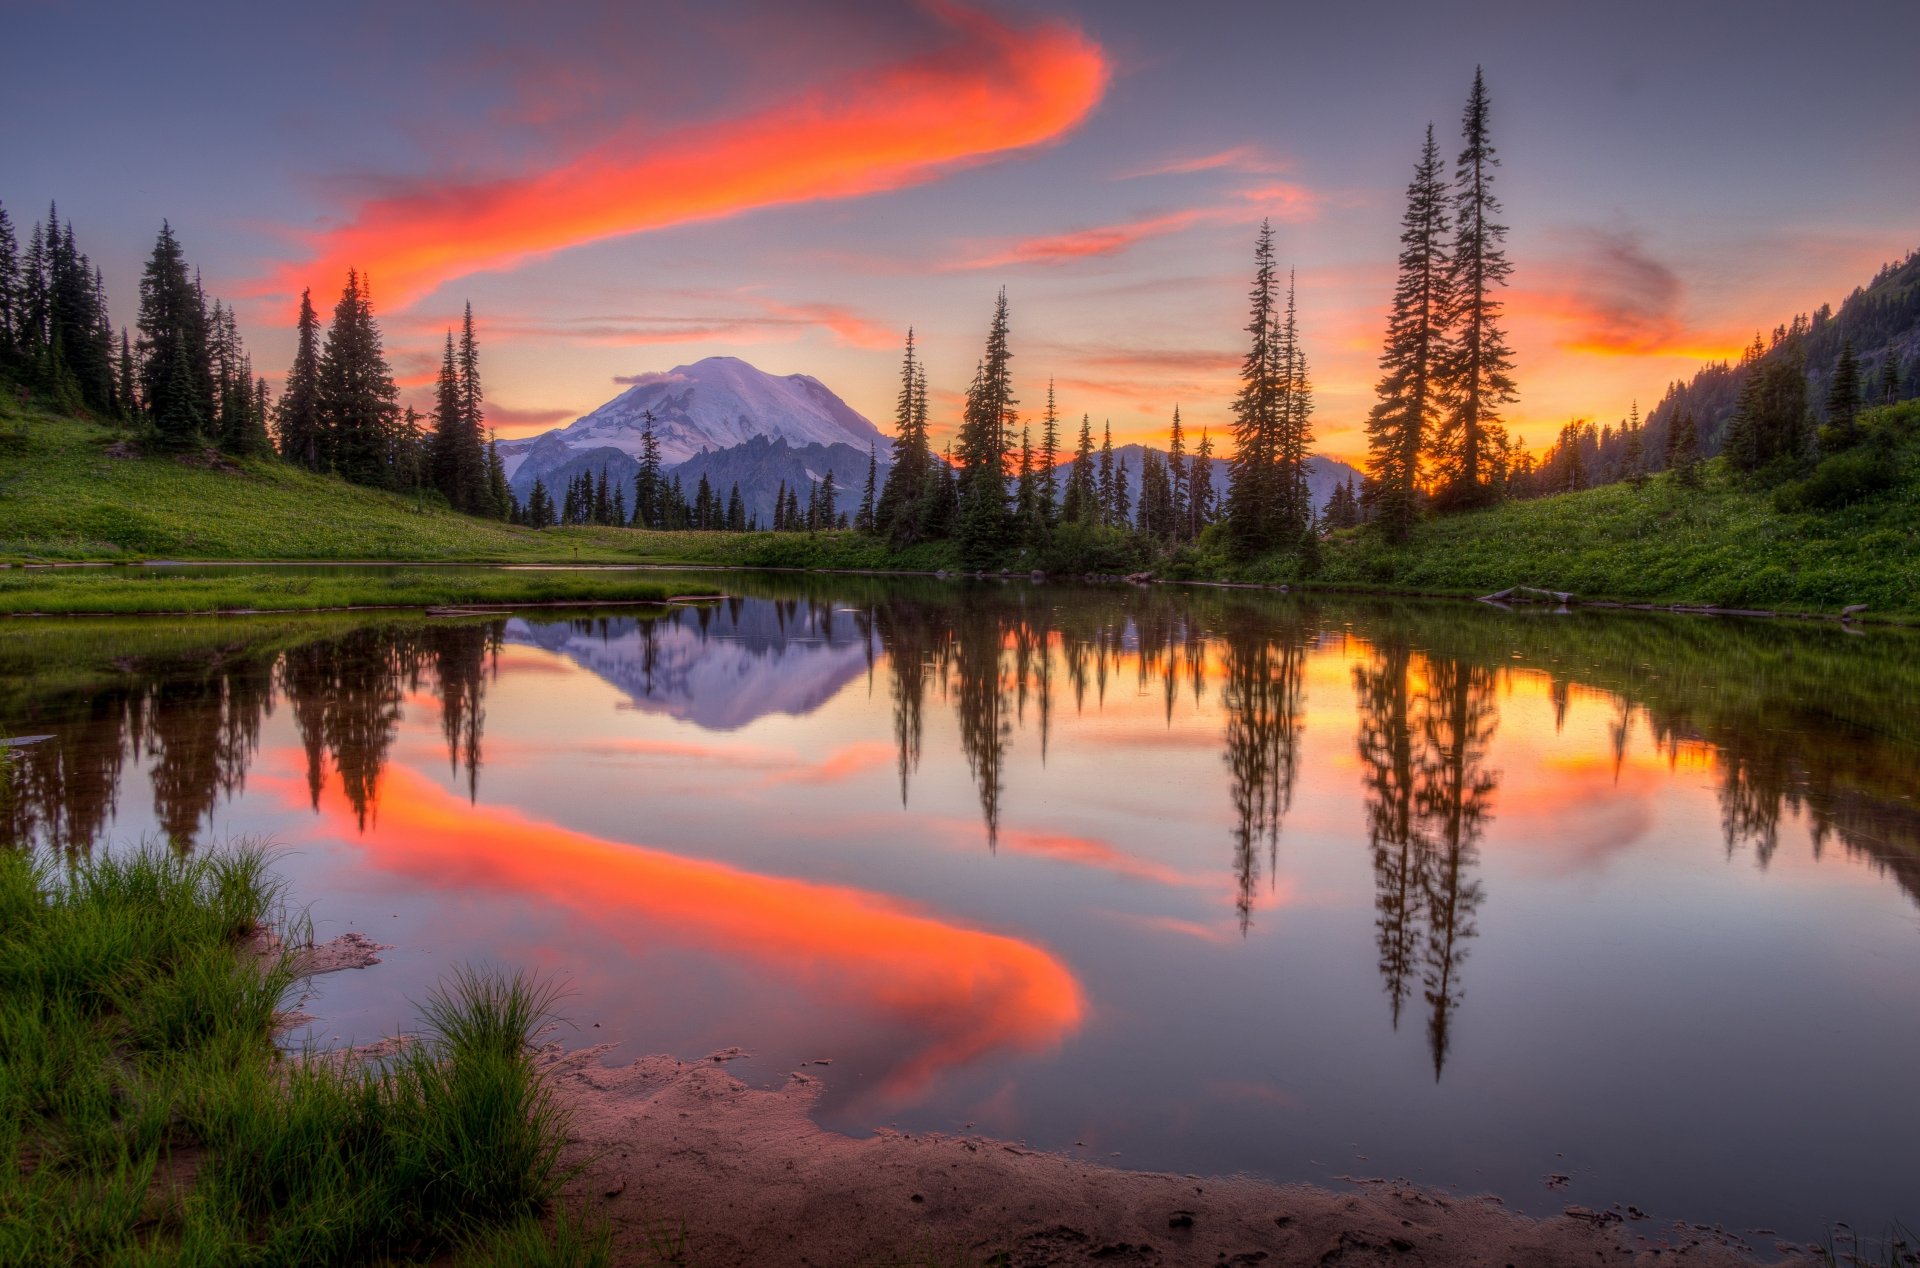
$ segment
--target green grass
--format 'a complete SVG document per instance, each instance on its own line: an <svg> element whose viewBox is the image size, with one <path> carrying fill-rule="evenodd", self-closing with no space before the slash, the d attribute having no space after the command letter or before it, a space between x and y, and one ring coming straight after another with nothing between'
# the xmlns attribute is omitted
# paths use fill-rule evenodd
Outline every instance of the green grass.
<svg viewBox="0 0 1920 1268"><path fill-rule="evenodd" d="M563 1178L557 1159L564 1126L534 1066L529 1042L547 1020L553 994L528 980L461 974L423 1007L424 1032L398 1056L379 1064L281 1058L271 1044L272 1017L295 972L285 957L256 959L240 943L280 911L280 893L258 848L191 858L150 850L63 865L11 848L0 851L0 1264L316 1264L425 1261L464 1248L485 1262L592 1263L607 1237L560 1218L541 1258L516 1253ZM493 1238L517 1239L486 1260Z"/></svg>
<svg viewBox="0 0 1920 1268"><path fill-rule="evenodd" d="M1392 545L1367 528L1338 534L1325 546L1320 569L1304 578L1291 558L1234 566L1216 552L1196 558L1184 570L1191 577L1319 584L1415 593L1481 595L1518 584L1574 592L1579 598L1823 612L1862 602L1876 615L1920 613L1920 402L1874 413L1890 433L1893 483L1831 510L1782 511L1774 490L1730 473L1719 460L1704 464L1697 489L1666 473L1637 488L1624 483L1422 522L1405 545Z"/></svg>
<svg viewBox="0 0 1920 1268"><path fill-rule="evenodd" d="M0 613L78 614L201 613L245 611L282 612L346 608L423 607L450 605L504 606L566 603L661 602L682 592L671 582L628 571L608 570L578 571L415 569L397 568L343 573L291 569L209 573L145 569L10 569L0 572Z"/></svg>
<svg viewBox="0 0 1920 1268"><path fill-rule="evenodd" d="M127 435L112 427L21 405L0 383L0 563L149 560L674 563L777 568L938 568L947 562L941 547L896 557L875 541L850 532L810 534L657 532L608 527L531 530L454 514L431 502L371 490L267 460L205 462L164 455L121 457Z"/></svg>

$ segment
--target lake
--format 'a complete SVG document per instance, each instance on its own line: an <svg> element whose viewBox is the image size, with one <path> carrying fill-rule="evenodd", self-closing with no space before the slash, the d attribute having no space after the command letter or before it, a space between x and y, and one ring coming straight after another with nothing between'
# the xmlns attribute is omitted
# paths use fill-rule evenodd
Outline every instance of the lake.
<svg viewBox="0 0 1920 1268"><path fill-rule="evenodd" d="M566 983L566 1045L618 1041L612 1060L745 1049L730 1071L767 1086L804 1067L827 1086L816 1117L841 1132L974 1130L1127 1167L1319 1182L1389 1176L1501 1198L1527 1213L1632 1204L1654 1217L1723 1224L1761 1244L1916 1218L1920 1179L1920 637L1898 629L1277 595L1249 591L687 572L728 599L689 606L450 618L370 613L179 620L18 620L0 626L0 736L51 736L19 748L3 811L15 839L77 853L169 838L182 850L265 836L285 846L280 868L321 939L355 928L393 946L376 969L319 979L305 1010L325 1020L297 1040L331 1046L392 1034L439 977L463 961L533 969Z"/></svg>

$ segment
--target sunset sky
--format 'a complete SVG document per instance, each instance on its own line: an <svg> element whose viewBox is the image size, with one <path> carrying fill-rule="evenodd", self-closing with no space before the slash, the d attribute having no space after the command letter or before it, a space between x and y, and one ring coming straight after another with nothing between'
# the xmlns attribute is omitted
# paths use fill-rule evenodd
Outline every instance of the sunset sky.
<svg viewBox="0 0 1920 1268"><path fill-rule="evenodd" d="M1508 425L1539 449L1569 417L1608 421L1792 314L1831 302L1920 244L1920 6L1906 0L1848 4L1362 5L1100 3L781 3L369 4L319 6L11 4L6 75L0 81L0 194L22 238L52 198L106 276L116 323L133 324L139 265L166 216L215 294L237 300L256 366L276 384L291 358L293 307L304 285L326 313L350 264L367 269L402 386L424 406L441 333L470 298L480 319L490 416L504 438L568 422L618 392L615 378L727 353L777 373L810 372L887 427L902 335L913 324L930 365L938 424L950 430L1000 286L1008 288L1022 406L1037 414L1053 376L1063 413L1112 420L1117 441L1158 439L1176 403L1189 423L1223 429L1240 351L1252 241L1262 215L1274 217L1282 266L1297 269L1304 339L1318 393L1318 449L1357 461L1393 273L1404 188L1429 120L1450 158L1476 63L1486 68L1514 272L1509 322L1522 398Z"/></svg>

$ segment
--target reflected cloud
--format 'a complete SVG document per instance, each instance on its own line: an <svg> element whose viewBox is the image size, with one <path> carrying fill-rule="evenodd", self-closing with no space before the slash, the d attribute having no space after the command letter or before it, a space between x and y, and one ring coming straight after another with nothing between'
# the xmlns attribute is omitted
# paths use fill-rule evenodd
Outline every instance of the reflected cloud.
<svg viewBox="0 0 1920 1268"><path fill-rule="evenodd" d="M900 1026L917 1036L893 1057L878 1086L890 1098L910 1100L944 1072L1002 1053L1045 1051L1078 1029L1087 1009L1074 973L1050 953L1028 941L957 925L889 897L841 885L774 877L581 833L501 807L472 807L411 770L398 766L387 773L379 822L360 832L354 806L330 791L319 800L328 830L356 844L372 865L428 890L460 894L479 892L546 901L632 950L666 938L725 957L744 959L830 1005ZM281 779L280 793L297 806L306 792L291 779ZM293 769L301 758L288 752L276 764Z"/></svg>

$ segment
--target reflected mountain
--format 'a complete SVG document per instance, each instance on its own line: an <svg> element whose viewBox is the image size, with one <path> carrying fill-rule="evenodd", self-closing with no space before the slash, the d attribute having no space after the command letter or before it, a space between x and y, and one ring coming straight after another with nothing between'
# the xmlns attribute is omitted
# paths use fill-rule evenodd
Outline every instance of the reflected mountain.
<svg viewBox="0 0 1920 1268"><path fill-rule="evenodd" d="M872 653L871 618L864 612L793 600L736 600L675 610L663 615L549 622L512 619L506 624L505 641L561 655L614 686L642 711L660 714L714 731L734 731L771 714L806 717L867 671Z"/></svg>

